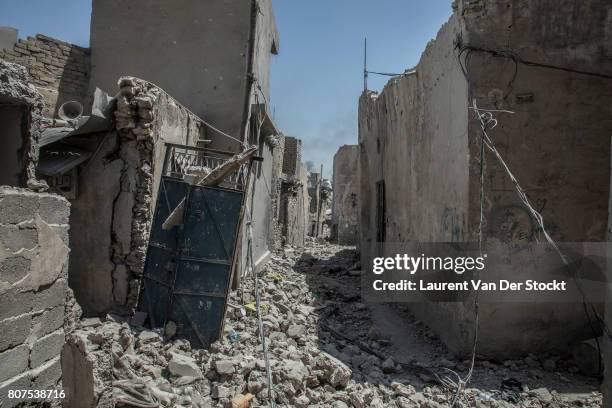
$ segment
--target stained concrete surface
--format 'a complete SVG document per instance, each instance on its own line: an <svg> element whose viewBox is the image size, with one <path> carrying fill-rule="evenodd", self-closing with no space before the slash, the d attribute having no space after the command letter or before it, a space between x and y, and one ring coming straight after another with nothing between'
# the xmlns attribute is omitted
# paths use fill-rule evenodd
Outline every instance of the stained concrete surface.
<svg viewBox="0 0 612 408"><path fill-rule="evenodd" d="M67 289L68 261L68 220L71 206L64 197L3 186L0 190L0 328L2 333L0 343L0 405L10 407L17 405L21 401L7 398L8 389L57 389L61 378L60 353L64 340L64 306L69 294Z"/></svg>
<svg viewBox="0 0 612 408"><path fill-rule="evenodd" d="M160 86L200 117L205 118L216 127L231 135L242 137L244 123L257 93L261 104L269 100L269 79L270 53L278 51L279 43L271 1L259 2L261 13L256 13L255 49L250 53L249 42L251 31L251 3L240 0L230 0L222 2L194 2L185 0L169 3L162 0L138 0L127 3L117 0L94 0L91 24L91 90L97 87L107 91L114 90L117 77L128 75L143 78ZM212 133L215 148L234 151L238 147L234 141ZM251 53L254 60L253 72L259 86L247 90L247 69ZM243 108L246 103L249 107L246 113ZM138 14L139 18L133 19L134 13Z"/></svg>
<svg viewBox="0 0 612 408"><path fill-rule="evenodd" d="M358 145L345 145L340 147L334 156L333 167L333 184L332 217L331 221L332 227L332 239L342 245L356 245L359 241L360 237L359 230L360 214L359 197L360 188L359 173L359 158L360 154Z"/></svg>
<svg viewBox="0 0 612 408"><path fill-rule="evenodd" d="M610 60L606 51L610 35L604 27L610 5L602 1L586 4L563 3L540 15L542 4L501 1L455 2L458 8L427 47L413 73L391 79L381 93L365 92L360 99L361 191L362 264L368 264L373 254L379 252L379 229L385 242L451 242L476 241L479 229L480 189L480 126L469 106L474 98L481 108L512 110L514 114L494 113L499 124L489 133L531 201L542 214L553 238L560 241L603 241L605 237L609 190L609 138L612 126L607 108L612 100L603 79L570 72L516 64L512 59L496 57L476 50L460 52L462 46L507 50L509 46L523 58L575 69L610 72ZM570 344L594 335L579 304L568 305L550 304L489 304L480 308L482 344L478 352L494 355L501 352L519 355L546 349L568 350ZM512 182L491 152L485 149L485 176L484 227L485 239L504 241L542 239L538 226L533 222L518 198ZM411 309L431 326L454 351L470 354L474 323L473 307L468 304L414 304ZM384 225L377 223L377 183L384 181L386 206ZM584 23L584 16L574 19L577 6L592 19L592 27ZM586 40L585 32L593 34L592 42ZM553 31L568 34L557 39Z"/></svg>

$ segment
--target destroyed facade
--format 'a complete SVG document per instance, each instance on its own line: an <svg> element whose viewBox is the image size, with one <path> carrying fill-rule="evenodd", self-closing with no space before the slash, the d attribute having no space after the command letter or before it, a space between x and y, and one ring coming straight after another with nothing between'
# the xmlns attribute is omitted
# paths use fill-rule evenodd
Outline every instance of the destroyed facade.
<svg viewBox="0 0 612 408"><path fill-rule="evenodd" d="M11 406L15 401L8 399L8 389L53 389L61 378L60 353L64 344L64 327L69 318L65 312L67 302L73 302L68 286L68 241L70 203L61 196L38 192L42 185L36 178L34 171L38 158L38 142L40 137L43 106L43 99L34 86L28 84L27 71L21 66L0 60L0 120L3 124L4 162L6 170L0 191L0 252L0 330L0 405Z"/></svg>
<svg viewBox="0 0 612 408"><path fill-rule="evenodd" d="M359 192L360 188L359 175L359 158L360 154L358 145L345 145L340 147L334 156L333 165L333 189L332 214L330 238L334 241L341 245L357 245L359 241L359 221L360 217L359 204Z"/></svg>
<svg viewBox="0 0 612 408"><path fill-rule="evenodd" d="M279 222L280 234L283 244L298 247L303 247L308 233L307 229L310 215L309 211L311 198L308 193L308 172L302 160L302 140L292 137L286 136L284 139L284 152L282 172L283 176L282 180L279 213Z"/></svg>
<svg viewBox="0 0 612 408"><path fill-rule="evenodd" d="M269 114L269 62L280 48L271 1L192 2L93 0L91 48L85 49L42 35L18 41L16 30L0 28L0 113L3 126L5 170L0 191L0 329L0 405L12 407L20 401L5 399L8 389L64 389L66 407L163 406L224 407L245 399L260 407L271 401L294 407L448 407L454 403L455 390L442 380L449 370L469 374L474 314L471 304L411 304L412 318L400 307L362 304L360 278L385 241L459 242L474 241L479 230L480 128L471 101L482 109L514 111L498 115L494 138L558 241L604 241L609 237L611 97L609 79L592 73L612 71L611 6L602 0L587 2L454 1L454 14L427 48L416 68L391 80L380 94L364 92L359 105L359 146L342 146L334 158L333 185L302 163L302 140L282 135ZM571 345L593 336L580 305L486 304L480 308L480 347L472 387L462 393L459 406L509 406L515 396L524 406L598 406L602 396L596 392L578 397L546 388L544 384L572 384L591 392L599 385L566 356ZM214 308L218 333L200 344L180 338L182 321L144 329L143 282L154 280L146 264L171 275L177 264L151 261L151 248L161 243L150 236L165 229L182 196L169 196L164 179L180 180L198 195L207 187L198 182L249 152L233 175L219 179L219 195L245 193L242 198L184 210L199 221L225 212L233 216L211 224L197 245L219 239L228 253L205 260L225 267L216 289L189 311L203 316ZM532 241L538 229L518 199L504 171L487 152L485 239L501 242ZM176 222L171 227L181 250L195 247L184 240L185 223ZM329 235L341 245L359 245L361 256L353 249L322 241ZM270 355L263 357L259 335L265 334ZM261 288L262 322L258 325L257 287ZM188 287L182 287L180 296L203 295ZM503 387L509 377L518 383L509 393ZM271 367L273 390L269 389L266 367ZM197 162L203 157L215 164Z"/></svg>
<svg viewBox="0 0 612 408"><path fill-rule="evenodd" d="M612 132L609 109L612 102L609 79L597 73L612 73L612 34L608 28L612 5L604 1L581 3L547 1L523 3L500 0L492 1L455 1L453 15L426 48L416 68L390 80L380 94L367 91L360 97L359 114L361 233L360 247L363 263L379 252L380 242L478 242L480 213L480 153L481 125L473 109L508 110L515 113L493 112L497 127L488 131L532 203L538 207L554 240L572 242L594 242L607 240L609 189L610 136ZM513 356L541 350L567 352L576 342L594 337L582 304L518 303L489 303L480 305L479 356ZM484 213L483 240L490 243L533 242L539 237L539 228L516 193L515 186L490 150L485 148ZM458 303L425 302L406 305L441 337L451 350L464 355L471 352L474 333L474 310L472 302ZM516 258L510 258L517 271L522 266Z"/></svg>

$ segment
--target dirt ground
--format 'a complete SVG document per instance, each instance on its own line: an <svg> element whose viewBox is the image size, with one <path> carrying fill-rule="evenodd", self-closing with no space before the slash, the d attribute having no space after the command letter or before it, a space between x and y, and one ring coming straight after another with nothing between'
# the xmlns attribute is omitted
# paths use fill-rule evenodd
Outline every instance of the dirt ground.
<svg viewBox="0 0 612 408"><path fill-rule="evenodd" d="M274 400L276 407L349 408L410 408L458 407L597 407L602 405L597 379L582 376L571 359L557 356L530 356L514 361L476 361L472 380L463 392L457 394L455 384L467 374L471 361L459 359L447 351L434 334L398 304L365 304L361 302L359 257L355 249L311 240L304 249L285 248L260 270L261 321L267 345L267 356L263 354L257 312L254 276L243 279L241 290L231 293L223 336L207 350L192 349L188 341L174 338L172 333L155 332L112 319L83 319L69 340L86 353L88 360L96 362L96 398L100 407L230 407L240 399L252 397L250 407L269 407ZM269 365L271 378L266 374Z"/></svg>

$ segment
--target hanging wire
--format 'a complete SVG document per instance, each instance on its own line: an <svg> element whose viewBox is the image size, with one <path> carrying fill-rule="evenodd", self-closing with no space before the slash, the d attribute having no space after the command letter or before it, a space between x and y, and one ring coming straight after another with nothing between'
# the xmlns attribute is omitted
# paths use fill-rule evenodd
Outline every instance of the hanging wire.
<svg viewBox="0 0 612 408"><path fill-rule="evenodd" d="M269 406L273 408L276 406L273 388L273 381L271 368L267 345L264 329L261 311L261 303L260 286L259 273L256 271L254 263L253 246L253 235L252 231L254 203L252 199L250 203L250 209L246 213L248 217L247 223L248 229L248 254L250 272L254 274L255 286L256 310L257 311L258 325L265 365L268 389L268 394ZM256 136L258 141L261 134L261 130L263 125L263 116L260 112L257 117L257 131ZM255 188L255 179L253 182L253 193ZM258 98L256 94L256 102L258 102Z"/></svg>
<svg viewBox="0 0 612 408"><path fill-rule="evenodd" d="M249 147L246 142L242 141L238 138L228 134L228 133L222 131L214 126L191 111L190 109L183 105L181 106L205 125L220 135L225 137L231 140L235 141L247 149ZM141 80L157 88L161 91L167 96L173 99L175 98L158 85L150 81L146 80Z"/></svg>

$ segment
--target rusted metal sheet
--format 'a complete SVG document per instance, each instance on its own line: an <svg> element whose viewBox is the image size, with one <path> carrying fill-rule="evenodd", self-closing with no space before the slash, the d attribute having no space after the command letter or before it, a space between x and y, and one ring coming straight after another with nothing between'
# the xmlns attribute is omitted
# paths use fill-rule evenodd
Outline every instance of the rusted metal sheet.
<svg viewBox="0 0 612 408"><path fill-rule="evenodd" d="M149 315L150 326L162 329L170 320L177 325L177 336L191 341L193 347L206 347L219 338L222 328L236 254L236 244L242 218L245 194L241 187L247 184L239 175L229 175L222 187L208 187L193 185L185 182L189 175L189 171L207 162L206 155L212 155L209 161L217 162L231 158L230 154L178 146L176 151L170 144L160 186L147 255L139 309ZM182 224L165 231L162 224L183 199L185 204Z"/></svg>

